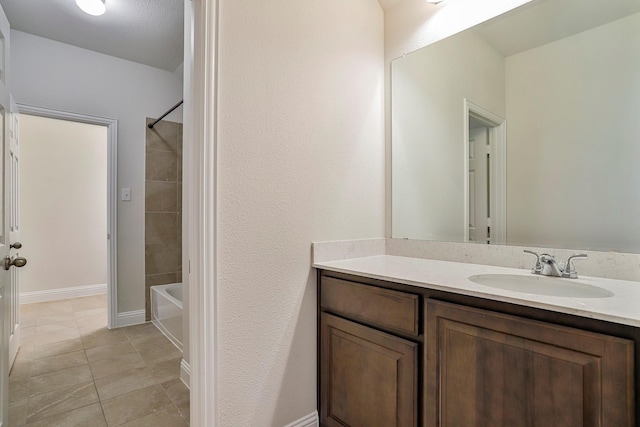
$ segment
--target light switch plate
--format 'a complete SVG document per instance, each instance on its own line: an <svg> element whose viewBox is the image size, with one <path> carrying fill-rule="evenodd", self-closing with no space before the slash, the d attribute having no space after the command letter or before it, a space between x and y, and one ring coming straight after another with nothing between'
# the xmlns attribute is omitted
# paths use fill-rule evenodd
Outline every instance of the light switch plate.
<svg viewBox="0 0 640 427"><path fill-rule="evenodd" d="M129 188L122 188L121 193L121 200L124 201L130 201L131 199L131 189Z"/></svg>

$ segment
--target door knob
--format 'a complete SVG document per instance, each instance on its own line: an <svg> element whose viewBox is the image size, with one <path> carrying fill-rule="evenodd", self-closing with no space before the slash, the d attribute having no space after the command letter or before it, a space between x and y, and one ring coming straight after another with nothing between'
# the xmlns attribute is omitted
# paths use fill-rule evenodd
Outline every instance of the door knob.
<svg viewBox="0 0 640 427"><path fill-rule="evenodd" d="M4 259L4 268L5 270L9 270L11 266L22 267L27 264L27 262L26 258L22 257L14 257L6 256Z"/></svg>
<svg viewBox="0 0 640 427"><path fill-rule="evenodd" d="M16 242L10 245L11 250L12 249L19 249L23 246L22 245L20 242Z"/></svg>

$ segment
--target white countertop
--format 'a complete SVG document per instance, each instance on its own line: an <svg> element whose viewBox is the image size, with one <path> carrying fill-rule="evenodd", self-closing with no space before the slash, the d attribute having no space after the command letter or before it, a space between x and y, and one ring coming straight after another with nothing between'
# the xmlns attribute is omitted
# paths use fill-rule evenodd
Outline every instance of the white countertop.
<svg viewBox="0 0 640 427"><path fill-rule="evenodd" d="M577 279L565 279L603 288L612 292L614 296L603 298L581 298L548 296L504 290L477 284L469 280L470 276L482 274L505 274L531 276L531 271L511 268L385 255L315 263L313 267L320 269L356 275L374 279L385 280L425 288L432 289L533 307L628 325L640 327L640 282L581 276Z"/></svg>

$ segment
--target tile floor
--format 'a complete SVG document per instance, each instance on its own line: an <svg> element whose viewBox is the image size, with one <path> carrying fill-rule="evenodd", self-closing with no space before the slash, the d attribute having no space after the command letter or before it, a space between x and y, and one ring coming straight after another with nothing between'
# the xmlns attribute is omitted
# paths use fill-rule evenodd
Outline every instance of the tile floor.
<svg viewBox="0 0 640 427"><path fill-rule="evenodd" d="M150 323L112 330L106 328L107 310L106 296L102 295L43 303L21 305L22 344L10 374L9 396L10 404L9 408L10 426L45 426L50 427L97 426L187 426L189 418L189 391L179 379L181 353Z"/></svg>

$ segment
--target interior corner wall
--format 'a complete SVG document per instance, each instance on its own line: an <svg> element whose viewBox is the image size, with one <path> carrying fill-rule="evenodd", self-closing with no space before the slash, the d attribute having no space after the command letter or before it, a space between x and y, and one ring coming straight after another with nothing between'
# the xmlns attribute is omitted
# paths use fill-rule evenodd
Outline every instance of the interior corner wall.
<svg viewBox="0 0 640 427"><path fill-rule="evenodd" d="M533 0L460 0L445 2L435 5L422 0L403 0L386 10L384 16L385 50L385 118L386 127L385 138L386 167L385 232L386 237L392 237L392 222L391 143L391 64L393 60L451 35L459 32L527 3Z"/></svg>
<svg viewBox="0 0 640 427"><path fill-rule="evenodd" d="M217 251L218 387L220 424L232 426L284 426L317 410L316 276L310 266L310 248L313 241L383 237L384 231L384 159L383 70L384 50L383 11L376 0L325 0L320 2L277 0L219 0L217 186Z"/></svg>
<svg viewBox="0 0 640 427"><path fill-rule="evenodd" d="M145 117L158 117L182 98L182 79L174 73L72 46L18 31L11 30L12 93L18 103L58 110L118 119L118 194L123 187L131 188L131 201L124 202L118 199L117 238L118 292L118 312L141 311L145 305L144 213ZM181 108L166 118L173 121L182 122Z"/></svg>
<svg viewBox="0 0 640 427"><path fill-rule="evenodd" d="M640 230L628 224L638 224L640 208L637 203L629 203L631 194L637 194L640 171L630 159L640 159L640 148L637 137L640 127L638 121L629 117L640 110L639 85L640 65L637 54L640 43L640 12L507 58L507 182L507 236L510 246L533 242L542 247L553 247L561 242L564 247L620 252L637 252Z"/></svg>
<svg viewBox="0 0 640 427"><path fill-rule="evenodd" d="M79 286L105 285L107 281L107 129L103 126L32 116L22 114L20 118L20 240L24 247L19 252L29 260L28 267L20 270L20 292L46 291ZM66 254L72 257L61 262L59 254Z"/></svg>

